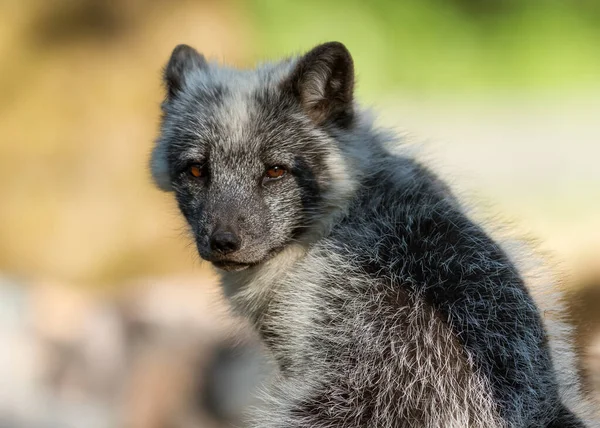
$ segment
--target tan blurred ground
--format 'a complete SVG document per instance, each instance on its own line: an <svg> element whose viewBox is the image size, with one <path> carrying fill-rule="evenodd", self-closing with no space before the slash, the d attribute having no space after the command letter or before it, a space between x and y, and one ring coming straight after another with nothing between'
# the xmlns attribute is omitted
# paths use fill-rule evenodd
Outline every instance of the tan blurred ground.
<svg viewBox="0 0 600 428"><path fill-rule="evenodd" d="M195 250L188 247L185 231L171 198L156 191L151 185L147 167L147 157L156 132L161 98L160 71L174 45L184 41L193 41L209 55L236 61L244 61L244 44L249 42L249 35L233 7L222 1L159 1L129 0L117 3L91 0L50 2L26 0L1 2L0 7L0 55L2 59L0 77L0 225L0 270L31 276L44 276L86 283L107 283L131 277L197 269Z"/></svg>

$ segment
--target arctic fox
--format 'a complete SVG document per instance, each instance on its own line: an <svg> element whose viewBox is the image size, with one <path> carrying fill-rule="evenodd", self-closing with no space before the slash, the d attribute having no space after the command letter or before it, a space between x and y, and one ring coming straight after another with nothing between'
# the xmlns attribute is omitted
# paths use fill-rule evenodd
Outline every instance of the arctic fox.
<svg viewBox="0 0 600 428"><path fill-rule="evenodd" d="M331 42L317 46L303 56L261 66L247 71L209 63L200 53L185 44L176 47L163 73L166 89L160 133L150 161L154 180L161 189L173 192L190 227L200 256L219 269L224 289L233 306L251 320L278 367L276 378L265 386L264 404L254 416L254 426L286 428L381 427L584 427L584 423L564 403L541 315L517 268L498 243L468 217L465 210L443 182L413 158L388 151L389 134L375 128L370 118L355 104L353 59L343 43Z"/></svg>

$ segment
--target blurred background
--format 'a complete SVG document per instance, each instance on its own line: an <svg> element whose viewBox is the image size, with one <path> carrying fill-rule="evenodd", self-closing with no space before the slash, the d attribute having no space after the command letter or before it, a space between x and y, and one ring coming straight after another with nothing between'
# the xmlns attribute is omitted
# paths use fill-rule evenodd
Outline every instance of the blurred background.
<svg viewBox="0 0 600 428"><path fill-rule="evenodd" d="M0 428L83 427L171 428L214 427L239 422L240 409L249 403L248 393L261 372L256 342L244 324L228 315L210 267L200 263L171 196L153 188L146 163L158 125L162 68L176 43L189 43L209 57L240 66L302 52L323 41L338 40L346 44L355 58L358 100L379 110L382 123L404 133L408 141L423 143L433 166L477 203L539 240L565 279L581 359L579 367L591 392L600 390L600 2L596 0L406 0L400 1L156 0L0 0L0 396Z"/></svg>

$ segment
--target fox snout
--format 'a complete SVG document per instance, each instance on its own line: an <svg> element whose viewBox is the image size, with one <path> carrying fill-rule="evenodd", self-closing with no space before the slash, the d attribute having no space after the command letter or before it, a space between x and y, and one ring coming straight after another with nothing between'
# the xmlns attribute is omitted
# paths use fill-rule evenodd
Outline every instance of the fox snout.
<svg viewBox="0 0 600 428"><path fill-rule="evenodd" d="M209 241L210 250L217 255L227 255L239 250L241 246L241 239L238 232L232 227L227 227L217 226L210 236Z"/></svg>
<svg viewBox="0 0 600 428"><path fill-rule="evenodd" d="M203 240L201 255L215 266L224 270L238 270L243 269L253 264L252 255L252 246L248 247L248 237L242 232L243 226L237 222L217 221L215 225L209 229Z"/></svg>

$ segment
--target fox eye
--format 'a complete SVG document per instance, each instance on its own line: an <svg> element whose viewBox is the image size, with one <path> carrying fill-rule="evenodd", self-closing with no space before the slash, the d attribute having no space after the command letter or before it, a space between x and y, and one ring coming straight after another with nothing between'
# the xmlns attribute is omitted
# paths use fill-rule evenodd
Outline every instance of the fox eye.
<svg viewBox="0 0 600 428"><path fill-rule="evenodd" d="M277 165L273 166L266 170L265 175L265 179L270 181L271 180L276 180L281 178L285 175L287 171L285 167Z"/></svg>
<svg viewBox="0 0 600 428"><path fill-rule="evenodd" d="M193 164L188 167L188 172L192 177L197 178L201 178L205 177L207 172L206 170L206 166L201 164Z"/></svg>

